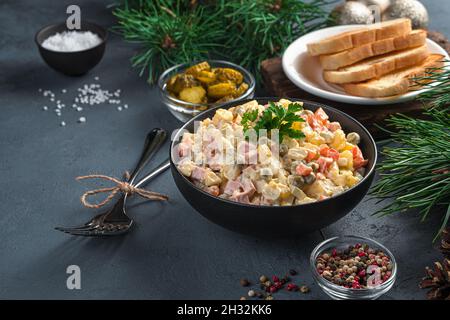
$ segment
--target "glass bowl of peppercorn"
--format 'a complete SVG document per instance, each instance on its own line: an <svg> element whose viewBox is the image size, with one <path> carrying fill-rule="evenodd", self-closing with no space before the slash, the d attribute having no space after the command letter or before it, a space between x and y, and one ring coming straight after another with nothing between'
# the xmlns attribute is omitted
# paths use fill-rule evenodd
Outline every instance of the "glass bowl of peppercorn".
<svg viewBox="0 0 450 320"><path fill-rule="evenodd" d="M378 298L391 289L396 279L397 267L395 259L392 253L384 246L378 242L365 237L355 236L342 236L328 239L319 244L312 252L310 258L310 263L314 279L326 294L332 298L338 300L346 300L350 299L359 300L373 300Z"/></svg>

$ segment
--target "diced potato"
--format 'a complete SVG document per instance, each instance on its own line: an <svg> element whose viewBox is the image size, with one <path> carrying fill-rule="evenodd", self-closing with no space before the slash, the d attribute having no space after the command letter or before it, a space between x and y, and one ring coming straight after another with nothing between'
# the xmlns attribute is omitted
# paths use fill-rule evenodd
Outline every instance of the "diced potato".
<svg viewBox="0 0 450 320"><path fill-rule="evenodd" d="M280 104L284 107L287 108L292 102L289 100L285 99L281 99L277 102Z"/></svg>
<svg viewBox="0 0 450 320"><path fill-rule="evenodd" d="M314 133L309 136L309 139L307 135L307 140L312 144L319 146L326 143L325 138L324 138L319 134L316 132L312 132Z"/></svg>
<svg viewBox="0 0 450 320"><path fill-rule="evenodd" d="M290 159L297 160L302 160L306 158L308 154L308 152L305 148L299 147L295 147L290 149L289 149L287 154Z"/></svg>
<svg viewBox="0 0 450 320"><path fill-rule="evenodd" d="M221 178L218 176L212 171L208 170L205 176L204 184L207 186L218 185L222 182Z"/></svg>
<svg viewBox="0 0 450 320"><path fill-rule="evenodd" d="M355 146L354 144L347 142L345 147L344 150L347 150L352 151Z"/></svg>
<svg viewBox="0 0 450 320"><path fill-rule="evenodd" d="M283 143L287 145L289 149L293 148L297 148L299 145L298 141L295 139L288 137L285 136L283 139Z"/></svg>
<svg viewBox="0 0 450 320"><path fill-rule="evenodd" d="M359 178L353 175L349 175L347 176L346 185L347 187L351 187L358 183L360 180Z"/></svg>
<svg viewBox="0 0 450 320"><path fill-rule="evenodd" d="M243 74L238 71L234 69L228 68L216 68L214 69L213 70L216 75L217 75L217 79L220 81L229 81L233 82L238 85L240 85L243 81Z"/></svg>
<svg viewBox="0 0 450 320"><path fill-rule="evenodd" d="M352 170L353 168L353 155L351 151L346 150L342 152L341 152L338 160L338 164L340 168L342 168Z"/></svg>
<svg viewBox="0 0 450 320"><path fill-rule="evenodd" d="M343 151L345 148L347 143L346 138L344 132L340 129L339 129L335 131L335 133L334 138L331 144L329 145L333 148L339 151Z"/></svg>
<svg viewBox="0 0 450 320"><path fill-rule="evenodd" d="M193 169L194 169L194 165L192 161L184 161L178 165L178 168L183 175L187 177L190 177Z"/></svg>
<svg viewBox="0 0 450 320"><path fill-rule="evenodd" d="M197 87L187 88L183 89L180 93L179 96L181 100L192 103L201 103L206 102L206 92L204 88L200 86L195 86Z"/></svg>
<svg viewBox="0 0 450 320"><path fill-rule="evenodd" d="M280 199L284 200L287 199L292 196L292 194L288 186L287 185L279 184L278 185L280 189Z"/></svg>
<svg viewBox="0 0 450 320"><path fill-rule="evenodd" d="M269 200L276 200L280 197L281 191L276 182L272 181L271 182L265 185L262 191L262 195L265 196L263 197Z"/></svg>
<svg viewBox="0 0 450 320"><path fill-rule="evenodd" d="M219 99L229 95L233 95L236 89L235 85L233 83L227 82L223 82L225 83L219 83L208 87L208 96L213 98L217 98Z"/></svg>
<svg viewBox="0 0 450 320"><path fill-rule="evenodd" d="M186 74L190 74L195 76L201 72L202 71L210 71L211 69L211 68L208 62L204 61L188 68L185 72Z"/></svg>
<svg viewBox="0 0 450 320"><path fill-rule="evenodd" d="M213 124L217 126L220 121L231 122L232 122L233 118L233 114L229 110L223 109L218 109L215 114L212 120L213 122Z"/></svg>

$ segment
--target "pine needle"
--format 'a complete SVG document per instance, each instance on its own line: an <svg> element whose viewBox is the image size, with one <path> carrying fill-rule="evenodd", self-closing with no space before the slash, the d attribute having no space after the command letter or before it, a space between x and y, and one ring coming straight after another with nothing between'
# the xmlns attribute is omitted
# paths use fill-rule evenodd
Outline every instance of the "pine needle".
<svg viewBox="0 0 450 320"><path fill-rule="evenodd" d="M422 220L426 219L432 209L439 207L446 208L441 226L435 238L436 239L445 227L450 219L450 108L443 109L433 108L424 112L428 119L416 119L400 114L390 117L387 121L388 127L392 127L394 131L388 131L391 135L394 146L384 147L381 153L386 157L378 168L380 179L373 187L370 194L381 199L390 198L394 201L375 213L382 216L414 209L419 209L422 215Z"/></svg>

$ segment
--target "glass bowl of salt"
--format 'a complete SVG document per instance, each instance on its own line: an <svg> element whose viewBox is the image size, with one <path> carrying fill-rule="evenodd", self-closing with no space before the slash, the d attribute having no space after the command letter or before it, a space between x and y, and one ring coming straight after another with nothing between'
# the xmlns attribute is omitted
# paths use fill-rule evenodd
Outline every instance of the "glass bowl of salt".
<svg viewBox="0 0 450 320"><path fill-rule="evenodd" d="M106 29L94 23L83 21L79 30L68 30L65 23L55 24L44 27L36 33L35 40L42 58L50 67L64 74L72 76L77 76L85 74L99 63L104 54L108 34Z"/></svg>

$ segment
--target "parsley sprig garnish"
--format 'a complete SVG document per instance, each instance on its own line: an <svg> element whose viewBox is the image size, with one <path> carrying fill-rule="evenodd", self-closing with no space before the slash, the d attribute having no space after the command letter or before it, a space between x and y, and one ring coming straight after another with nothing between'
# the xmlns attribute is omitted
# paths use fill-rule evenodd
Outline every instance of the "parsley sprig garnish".
<svg viewBox="0 0 450 320"><path fill-rule="evenodd" d="M288 137L296 139L304 138L305 136L302 131L291 128L294 122L304 122L304 119L294 113L302 110L303 108L299 103L292 103L286 108L281 105L278 105L272 102L269 102L269 106L258 119L258 110L253 110L245 112L242 117L241 123L244 128L244 134L247 135L248 131L251 129L255 130L257 135L259 134L259 130L266 129L269 134L272 129L278 129L280 137L288 136Z"/></svg>

